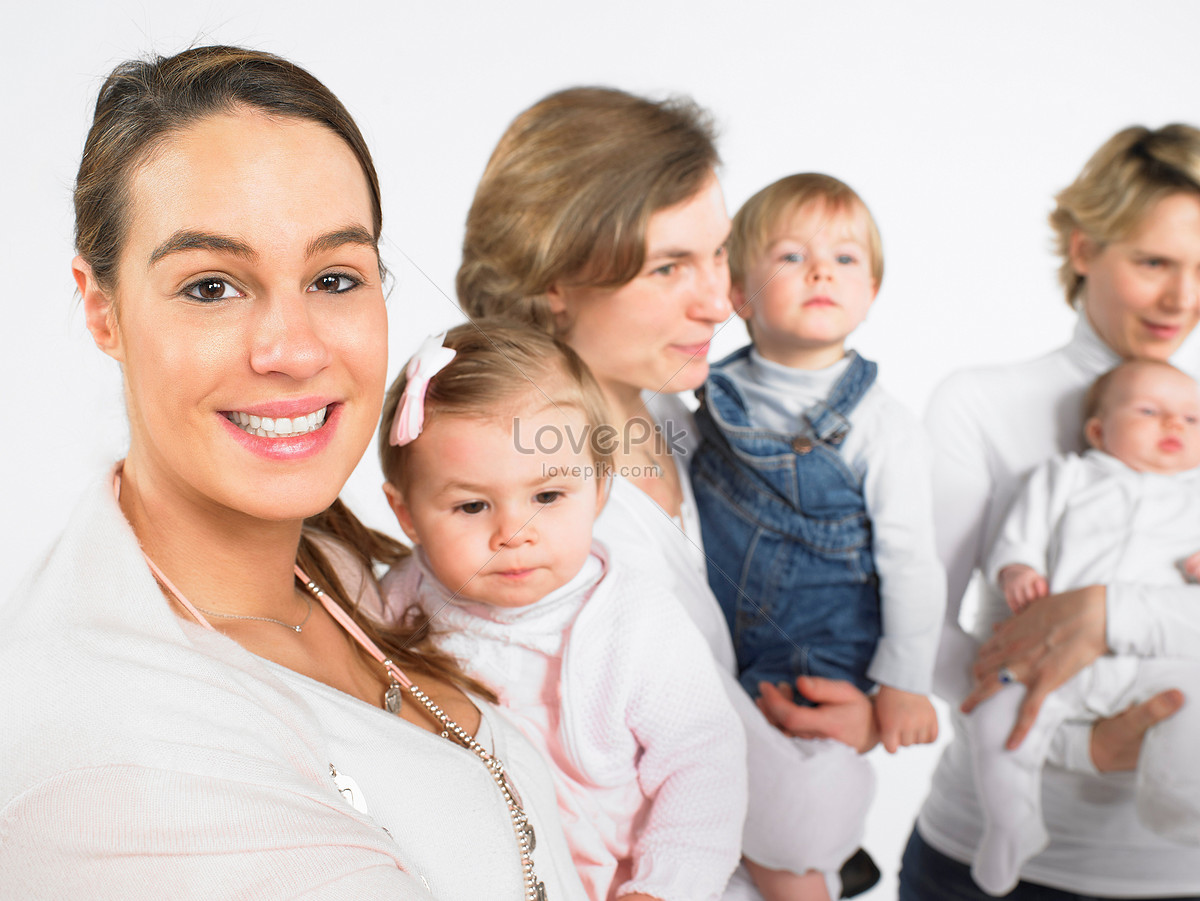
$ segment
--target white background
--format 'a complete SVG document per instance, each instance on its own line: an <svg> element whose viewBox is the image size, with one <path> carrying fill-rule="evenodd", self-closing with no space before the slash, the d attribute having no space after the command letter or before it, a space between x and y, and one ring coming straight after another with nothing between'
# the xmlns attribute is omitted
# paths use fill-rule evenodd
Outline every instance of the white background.
<svg viewBox="0 0 1200 901"><path fill-rule="evenodd" d="M714 112L721 129L722 175L730 211L765 183L792 172L819 169L849 181L872 207L883 232L887 270L878 303L852 342L879 365L891 391L918 411L941 376L964 365L1022 359L1063 343L1073 322L1056 284L1047 218L1053 193L1070 181L1093 150L1116 129L1132 123L1200 122L1200 7L1188 2L843 3L654 3L650 2L418 4L393 0L199 0L188 2L9 3L0 20L3 111L0 250L6 260L0 376L9 426L2 444L2 571L10 584L46 550L85 484L121 453L127 439L117 366L90 345L73 292L71 187L96 92L110 67L126 57L211 42L246 44L290 57L325 81L357 117L376 158L384 192L384 259L396 278L389 302L393 372L424 336L457 320L452 294L463 222L476 181L501 131L515 114L549 91L576 84L607 84L654 96L687 92ZM899 854L937 755L925 747L890 758L876 751L881 788L865 841L886 872L871 901L894 897ZM369 523L395 530L380 495L378 466L370 453L344 495ZM745 333L735 321L717 337L715 355L742 344Z"/></svg>

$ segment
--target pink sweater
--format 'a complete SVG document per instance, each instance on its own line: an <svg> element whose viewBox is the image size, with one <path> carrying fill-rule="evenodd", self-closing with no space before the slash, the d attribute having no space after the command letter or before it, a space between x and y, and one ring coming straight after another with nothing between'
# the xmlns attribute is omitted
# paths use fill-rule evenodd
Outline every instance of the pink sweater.
<svg viewBox="0 0 1200 901"><path fill-rule="evenodd" d="M452 598L419 559L391 572L383 581L388 604L403 607L415 601L435 617L439 645L460 659L466 668L498 691L504 711L551 762L562 819L576 867L593 901L639 891L667 901L702 901L719 898L739 858L746 799L745 745L741 725L721 686L707 645L676 600L661 586L636 582L609 561L603 546L594 545L592 558L572 582L527 608L507 609Z"/></svg>

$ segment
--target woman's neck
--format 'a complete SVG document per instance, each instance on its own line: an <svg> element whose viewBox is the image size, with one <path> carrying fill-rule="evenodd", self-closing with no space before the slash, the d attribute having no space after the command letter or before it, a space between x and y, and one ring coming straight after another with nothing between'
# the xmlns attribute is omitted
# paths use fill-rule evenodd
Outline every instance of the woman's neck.
<svg viewBox="0 0 1200 901"><path fill-rule="evenodd" d="M270 522L246 516L199 497L189 497L171 484L146 476L146 470L130 459L123 465L119 503L143 550L192 603L222 613L291 619L297 610L293 571L303 521Z"/></svg>

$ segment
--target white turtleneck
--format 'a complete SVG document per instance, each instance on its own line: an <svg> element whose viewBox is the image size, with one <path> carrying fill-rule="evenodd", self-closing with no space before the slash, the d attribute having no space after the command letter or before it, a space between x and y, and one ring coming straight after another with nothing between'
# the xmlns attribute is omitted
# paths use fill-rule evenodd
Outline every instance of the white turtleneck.
<svg viewBox="0 0 1200 901"><path fill-rule="evenodd" d="M956 708L971 686L969 668L978 646L958 623L971 615L962 602L968 586L995 539L1014 496L1027 475L1051 456L1083 449L1081 405L1084 393L1094 379L1120 361L1081 314L1069 345L1026 363L957 372L944 381L932 397L925 421L934 443L934 507L939 552L947 570L948 604L934 688ZM1134 774L1092 775L1048 767L1043 776L1043 810L1052 843L1021 870L1022 879L1070 891L1109 897L1153 897L1200 894L1200 849L1174 844L1147 831L1134 814ZM1193 586L1170 588L1118 583L1107 586L1108 645L1116 652L1144 656L1200 657L1200 588ZM939 852L969 863L980 840L983 821L959 714L955 713L955 737L943 755L917 824L923 838ZM1191 339L1171 361L1194 376L1200 368L1200 342ZM1087 730L1076 728L1069 740L1086 748Z"/></svg>

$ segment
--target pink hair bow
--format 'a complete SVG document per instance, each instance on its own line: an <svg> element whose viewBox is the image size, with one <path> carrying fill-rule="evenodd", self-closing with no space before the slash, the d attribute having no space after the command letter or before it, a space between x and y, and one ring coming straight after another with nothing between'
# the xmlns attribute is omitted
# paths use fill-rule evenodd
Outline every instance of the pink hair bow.
<svg viewBox="0 0 1200 901"><path fill-rule="evenodd" d="M424 402L430 381L454 359L456 351L443 345L446 336L444 332L426 339L406 365L406 385L393 421L389 441L392 446L404 446L417 438L421 433L424 422Z"/></svg>

